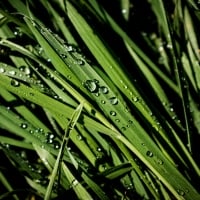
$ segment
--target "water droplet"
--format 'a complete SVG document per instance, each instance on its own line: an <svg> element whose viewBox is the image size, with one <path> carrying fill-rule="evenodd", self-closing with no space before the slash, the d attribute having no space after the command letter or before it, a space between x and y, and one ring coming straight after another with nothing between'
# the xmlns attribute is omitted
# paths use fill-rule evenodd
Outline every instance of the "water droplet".
<svg viewBox="0 0 200 200"><path fill-rule="evenodd" d="M185 194L185 192L183 190L179 189L177 191L179 195L184 196Z"/></svg>
<svg viewBox="0 0 200 200"><path fill-rule="evenodd" d="M115 97L111 97L109 100L112 105L117 105L118 103L118 99Z"/></svg>
<svg viewBox="0 0 200 200"><path fill-rule="evenodd" d="M63 53L62 54L61 52L60 57L63 59L67 58L67 55Z"/></svg>
<svg viewBox="0 0 200 200"><path fill-rule="evenodd" d="M21 128L25 129L29 126L25 123L22 123L20 126Z"/></svg>
<svg viewBox="0 0 200 200"><path fill-rule="evenodd" d="M123 14L127 13L127 9L122 9L122 14Z"/></svg>
<svg viewBox="0 0 200 200"><path fill-rule="evenodd" d="M132 120L128 120L128 123L131 124L134 122Z"/></svg>
<svg viewBox="0 0 200 200"><path fill-rule="evenodd" d="M9 71L8 73L13 76L16 75L16 71L12 70L13 71Z"/></svg>
<svg viewBox="0 0 200 200"><path fill-rule="evenodd" d="M27 75L29 75L31 72L30 68L26 66L21 66L20 65L19 70L23 72Z"/></svg>
<svg viewBox="0 0 200 200"><path fill-rule="evenodd" d="M84 83L84 87L90 91L92 93L97 92L99 88L98 86L98 82L95 78L94 80L88 80Z"/></svg>
<svg viewBox="0 0 200 200"><path fill-rule="evenodd" d="M120 122L120 119L115 119L116 122Z"/></svg>
<svg viewBox="0 0 200 200"><path fill-rule="evenodd" d="M163 165L164 162L160 159L158 159L157 162L159 165Z"/></svg>
<svg viewBox="0 0 200 200"><path fill-rule="evenodd" d="M139 98L137 97L135 97L131 99L135 102L138 102L139 100Z"/></svg>
<svg viewBox="0 0 200 200"><path fill-rule="evenodd" d="M5 69L1 67L0 69L0 73L4 73L5 71Z"/></svg>
<svg viewBox="0 0 200 200"><path fill-rule="evenodd" d="M127 129L124 127L122 127L121 130L124 131Z"/></svg>
<svg viewBox="0 0 200 200"><path fill-rule="evenodd" d="M151 151L147 151L146 154L148 157L153 157L153 153Z"/></svg>
<svg viewBox="0 0 200 200"><path fill-rule="evenodd" d="M108 92L108 88L104 86L103 86L101 87L100 88L100 92L104 93L102 94L107 94Z"/></svg>
<svg viewBox="0 0 200 200"><path fill-rule="evenodd" d="M83 66L85 63L82 59L77 59L75 63L76 64Z"/></svg>
<svg viewBox="0 0 200 200"><path fill-rule="evenodd" d="M60 143L58 141L54 141L54 149L59 149L60 147Z"/></svg>
<svg viewBox="0 0 200 200"><path fill-rule="evenodd" d="M71 187L74 187L78 185L79 183L77 179L74 179L71 184Z"/></svg>
<svg viewBox="0 0 200 200"><path fill-rule="evenodd" d="M107 103L103 100L101 100L101 103L103 104Z"/></svg>
<svg viewBox="0 0 200 200"><path fill-rule="evenodd" d="M79 134L78 133L76 137L80 142L82 140L82 136Z"/></svg>
<svg viewBox="0 0 200 200"><path fill-rule="evenodd" d="M11 85L15 87L21 86L20 85L20 84L17 80L13 79L11 81Z"/></svg>
<svg viewBox="0 0 200 200"><path fill-rule="evenodd" d="M98 152L101 152L102 150L99 146L97 149Z"/></svg>
<svg viewBox="0 0 200 200"><path fill-rule="evenodd" d="M115 116L116 116L116 112L114 111L110 111L110 115Z"/></svg>

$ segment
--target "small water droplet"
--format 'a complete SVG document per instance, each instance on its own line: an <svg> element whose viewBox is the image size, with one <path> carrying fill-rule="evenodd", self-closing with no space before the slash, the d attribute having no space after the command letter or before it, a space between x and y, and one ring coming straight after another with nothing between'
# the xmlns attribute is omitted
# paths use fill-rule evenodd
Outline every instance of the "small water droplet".
<svg viewBox="0 0 200 200"><path fill-rule="evenodd" d="M160 159L158 159L157 162L159 165L163 165L164 162Z"/></svg>
<svg viewBox="0 0 200 200"><path fill-rule="evenodd" d="M117 105L118 104L118 100L117 97L111 97L109 100L112 105Z"/></svg>
<svg viewBox="0 0 200 200"><path fill-rule="evenodd" d="M60 57L63 59L67 58L67 55L63 53L62 54L61 52Z"/></svg>
<svg viewBox="0 0 200 200"><path fill-rule="evenodd" d="M73 187L77 186L79 182L78 181L77 179L74 179L71 184L71 187Z"/></svg>
<svg viewBox="0 0 200 200"><path fill-rule="evenodd" d="M110 115L115 116L116 116L116 112L114 111L110 111Z"/></svg>
<svg viewBox="0 0 200 200"><path fill-rule="evenodd" d="M5 71L5 69L1 67L0 68L0 73L4 73Z"/></svg>
<svg viewBox="0 0 200 200"><path fill-rule="evenodd" d="M139 100L139 98L137 97L135 97L131 99L135 102L138 102Z"/></svg>
<svg viewBox="0 0 200 200"><path fill-rule="evenodd" d="M184 196L185 194L185 192L183 190L179 189L177 191L179 195Z"/></svg>
<svg viewBox="0 0 200 200"><path fill-rule="evenodd" d="M60 147L60 143L58 141L54 141L54 149L59 149Z"/></svg>
<svg viewBox="0 0 200 200"><path fill-rule="evenodd" d="M80 142L82 140L82 136L79 134L78 133L76 137Z"/></svg>
<svg viewBox="0 0 200 200"><path fill-rule="evenodd" d="M127 9L122 9L121 13L122 11L122 15L123 14L127 13Z"/></svg>
<svg viewBox="0 0 200 200"><path fill-rule="evenodd" d="M101 103L103 104L107 103L103 100L101 100Z"/></svg>
<svg viewBox="0 0 200 200"><path fill-rule="evenodd" d="M20 65L19 70L23 72L27 75L30 75L31 71L29 67L25 66L21 66Z"/></svg>
<svg viewBox="0 0 200 200"><path fill-rule="evenodd" d="M17 80L13 79L11 81L11 85L15 87L21 86L20 85L20 84Z"/></svg>
<svg viewBox="0 0 200 200"><path fill-rule="evenodd" d="M25 123L22 123L20 126L21 128L25 129L29 126Z"/></svg>
<svg viewBox="0 0 200 200"><path fill-rule="evenodd" d="M108 92L108 88L104 86L103 86L101 87L100 88L100 92L104 93L102 94L107 94Z"/></svg>
<svg viewBox="0 0 200 200"><path fill-rule="evenodd" d="M99 88L98 83L99 82L95 79L93 80L89 80L85 81L84 86L84 87L90 91L92 93L93 93L97 92Z"/></svg>
<svg viewBox="0 0 200 200"><path fill-rule="evenodd" d="M153 153L151 151L147 151L146 154L148 157L153 157Z"/></svg>
<svg viewBox="0 0 200 200"><path fill-rule="evenodd" d="M102 150L99 146L97 149L98 152L101 152Z"/></svg>
<svg viewBox="0 0 200 200"><path fill-rule="evenodd" d="M16 71L12 70L13 71L9 71L8 73L13 76L16 75Z"/></svg>
<svg viewBox="0 0 200 200"><path fill-rule="evenodd" d="M124 131L127 129L124 127L122 127L121 130Z"/></svg>

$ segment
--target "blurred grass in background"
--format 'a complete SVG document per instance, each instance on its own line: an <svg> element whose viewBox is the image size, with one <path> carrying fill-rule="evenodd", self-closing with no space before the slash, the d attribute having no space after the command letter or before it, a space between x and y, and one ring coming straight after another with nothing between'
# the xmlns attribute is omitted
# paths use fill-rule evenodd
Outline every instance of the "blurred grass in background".
<svg viewBox="0 0 200 200"><path fill-rule="evenodd" d="M0 199L66 199L69 195L71 199L100 199L104 200L115 199L187 199L196 200L200 199L199 190L200 162L198 150L200 131L199 93L200 81L199 75L200 70L199 37L199 3L193 0L183 1L177 0L165 2L161 0L142 1L120 0L111 2L91 0L72 1L35 1L9 0L0 2L0 137Z"/></svg>

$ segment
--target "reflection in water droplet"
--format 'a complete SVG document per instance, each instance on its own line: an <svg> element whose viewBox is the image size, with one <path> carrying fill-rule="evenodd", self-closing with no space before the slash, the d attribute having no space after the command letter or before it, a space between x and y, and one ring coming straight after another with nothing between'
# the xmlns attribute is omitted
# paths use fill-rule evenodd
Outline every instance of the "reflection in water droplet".
<svg viewBox="0 0 200 200"><path fill-rule="evenodd" d="M21 86L20 85L20 83L16 80L12 79L11 81L11 85L15 87Z"/></svg>
<svg viewBox="0 0 200 200"><path fill-rule="evenodd" d="M115 97L111 97L109 100L112 105L117 105L118 103L118 99Z"/></svg>
<svg viewBox="0 0 200 200"><path fill-rule="evenodd" d="M110 111L110 115L115 116L116 116L116 112L114 111Z"/></svg>
<svg viewBox="0 0 200 200"><path fill-rule="evenodd" d="M84 86L87 90L88 89L91 93L97 92L99 87L98 85L98 81L94 79L95 80L89 80L85 81Z"/></svg>
<svg viewBox="0 0 200 200"><path fill-rule="evenodd" d="M153 153L151 151L147 151L146 154L147 156L152 157L153 157Z"/></svg>

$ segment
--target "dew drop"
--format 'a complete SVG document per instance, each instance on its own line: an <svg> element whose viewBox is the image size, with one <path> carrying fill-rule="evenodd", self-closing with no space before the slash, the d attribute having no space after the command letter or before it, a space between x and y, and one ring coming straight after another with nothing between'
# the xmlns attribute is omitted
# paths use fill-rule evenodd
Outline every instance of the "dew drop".
<svg viewBox="0 0 200 200"><path fill-rule="evenodd" d="M183 190L179 189L177 191L179 195L184 196L185 194L185 192Z"/></svg>
<svg viewBox="0 0 200 200"><path fill-rule="evenodd" d="M115 119L116 122L120 122L120 119Z"/></svg>
<svg viewBox="0 0 200 200"><path fill-rule="evenodd" d="M122 15L123 14L127 13L127 9L122 9L121 13L122 11Z"/></svg>
<svg viewBox="0 0 200 200"><path fill-rule="evenodd" d="M60 53L60 57L63 59L67 58L67 55L62 53L61 55Z"/></svg>
<svg viewBox="0 0 200 200"><path fill-rule="evenodd" d="M77 179L74 179L71 184L72 188L73 187L77 186L79 182L78 181Z"/></svg>
<svg viewBox="0 0 200 200"><path fill-rule="evenodd" d="M20 85L20 83L16 80L12 79L11 81L11 85L15 87L21 86Z"/></svg>
<svg viewBox="0 0 200 200"><path fill-rule="evenodd" d="M94 80L88 80L84 83L84 87L90 91L92 93L97 92L99 87L98 86L98 82L95 78Z"/></svg>
<svg viewBox="0 0 200 200"><path fill-rule="evenodd" d="M15 74L16 76L16 72L13 70L8 72L9 74L14 76Z"/></svg>
<svg viewBox="0 0 200 200"><path fill-rule="evenodd" d="M25 66L21 66L20 65L19 70L23 72L27 75L30 75L31 71L29 67Z"/></svg>
<svg viewBox="0 0 200 200"><path fill-rule="evenodd" d="M103 104L107 103L103 100L101 100L101 103Z"/></svg>
<svg viewBox="0 0 200 200"><path fill-rule="evenodd" d="M4 73L5 71L5 69L1 67L0 69L0 73Z"/></svg>
<svg viewBox="0 0 200 200"><path fill-rule="evenodd" d="M82 140L82 136L79 134L78 133L76 137L80 142Z"/></svg>
<svg viewBox="0 0 200 200"><path fill-rule="evenodd" d="M99 146L97 149L98 152L101 152L102 150Z"/></svg>
<svg viewBox="0 0 200 200"><path fill-rule="evenodd" d="M117 105L118 103L118 99L115 97L111 97L109 100L112 105Z"/></svg>
<svg viewBox="0 0 200 200"><path fill-rule="evenodd" d="M107 94L108 92L108 88L104 86L100 87L100 91L104 94Z"/></svg>
<svg viewBox="0 0 200 200"><path fill-rule="evenodd" d="M158 159L157 162L159 165L163 165L164 162L160 159Z"/></svg>
<svg viewBox="0 0 200 200"><path fill-rule="evenodd" d="M122 127L121 130L124 131L127 129L124 127Z"/></svg>
<svg viewBox="0 0 200 200"><path fill-rule="evenodd" d="M110 115L115 116L116 116L116 112L114 111L110 111Z"/></svg>
<svg viewBox="0 0 200 200"><path fill-rule="evenodd" d="M139 100L139 98L137 97L135 97L131 99L135 102L138 102Z"/></svg>
<svg viewBox="0 0 200 200"><path fill-rule="evenodd" d="M20 126L21 128L25 129L29 126L25 123L22 123Z"/></svg>
<svg viewBox="0 0 200 200"><path fill-rule="evenodd" d="M153 157L153 153L151 151L147 151L146 154L148 157Z"/></svg>
<svg viewBox="0 0 200 200"><path fill-rule="evenodd" d="M60 147L60 143L58 141L54 141L54 149L59 149Z"/></svg>

